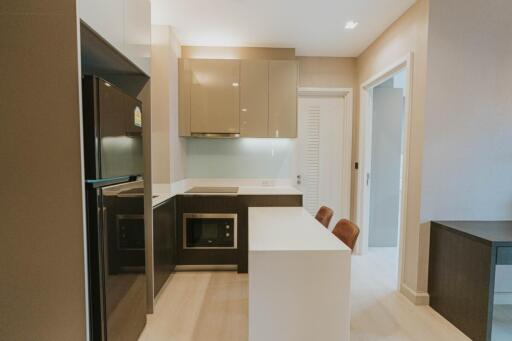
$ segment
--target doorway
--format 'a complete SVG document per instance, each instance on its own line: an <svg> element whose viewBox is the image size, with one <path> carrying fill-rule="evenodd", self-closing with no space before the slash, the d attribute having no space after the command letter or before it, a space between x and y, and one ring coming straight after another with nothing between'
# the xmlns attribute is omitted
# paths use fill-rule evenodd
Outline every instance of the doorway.
<svg viewBox="0 0 512 341"><path fill-rule="evenodd" d="M370 193L368 247L398 247L400 194L402 189L402 178L401 174L403 155L403 131L404 103L405 70L402 69L383 82L373 87L371 96L373 103L371 141L371 174L369 178L371 182Z"/></svg>
<svg viewBox="0 0 512 341"><path fill-rule="evenodd" d="M405 238L405 227L407 215L407 181L409 152L410 118L411 113L410 102L412 72L411 71L412 54L408 54L381 72L372 77L361 85L361 104L359 132L359 161L357 213L357 221L361 229L360 242L356 249L356 253L365 255L371 247L383 247L394 248L398 266L397 273L397 288L401 286L403 267L403 246Z"/></svg>
<svg viewBox="0 0 512 341"><path fill-rule="evenodd" d="M341 218L349 218L350 212L350 190L352 131L352 89L314 88L299 88L298 95L298 124L297 155L297 185L303 193L304 208L314 215L321 205L329 206L334 212L330 228Z"/></svg>

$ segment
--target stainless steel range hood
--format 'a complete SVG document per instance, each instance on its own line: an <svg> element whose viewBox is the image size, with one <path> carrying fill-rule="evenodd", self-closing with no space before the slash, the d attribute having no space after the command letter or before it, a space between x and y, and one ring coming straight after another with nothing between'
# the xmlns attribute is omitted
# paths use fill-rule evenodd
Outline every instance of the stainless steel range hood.
<svg viewBox="0 0 512 341"><path fill-rule="evenodd" d="M241 134L237 133L191 133L191 137L198 138L211 138L224 139L228 139L239 138Z"/></svg>

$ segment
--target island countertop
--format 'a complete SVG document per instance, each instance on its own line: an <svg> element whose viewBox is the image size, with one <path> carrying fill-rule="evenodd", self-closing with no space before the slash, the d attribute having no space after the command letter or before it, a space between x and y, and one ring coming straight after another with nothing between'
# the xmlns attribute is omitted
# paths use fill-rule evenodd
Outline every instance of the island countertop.
<svg viewBox="0 0 512 341"><path fill-rule="evenodd" d="M324 227L302 207L255 207L249 209L249 251L278 251L282 250L295 251L344 251L350 254L351 250L347 246L333 235L329 230Z"/></svg>
<svg viewBox="0 0 512 341"><path fill-rule="evenodd" d="M249 207L248 221L249 239L249 341L272 340L283 340L306 341L314 340L333 341L350 341L350 296L351 250L302 207Z"/></svg>

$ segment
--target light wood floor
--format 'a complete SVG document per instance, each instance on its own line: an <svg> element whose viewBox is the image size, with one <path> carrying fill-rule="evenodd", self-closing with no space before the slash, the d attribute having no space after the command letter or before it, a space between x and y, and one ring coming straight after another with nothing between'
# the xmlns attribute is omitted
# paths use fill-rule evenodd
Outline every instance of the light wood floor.
<svg viewBox="0 0 512 341"><path fill-rule="evenodd" d="M173 341L247 341L248 277L231 272L181 272L175 274L168 282L157 302L154 314L149 317L147 326L139 340L148 341L168 340ZM395 291L396 275L396 249L381 248L372 250L365 256L352 256L352 302L351 341L372 340L405 340L446 341L469 340L459 331L431 309L425 306L419 307L412 304L404 297Z"/></svg>

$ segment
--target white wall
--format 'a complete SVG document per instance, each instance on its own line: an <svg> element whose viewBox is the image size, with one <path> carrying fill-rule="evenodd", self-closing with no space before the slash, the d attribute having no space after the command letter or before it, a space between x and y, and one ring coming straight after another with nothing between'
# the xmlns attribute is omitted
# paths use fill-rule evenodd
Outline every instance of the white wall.
<svg viewBox="0 0 512 341"><path fill-rule="evenodd" d="M186 172L186 147L185 138L179 138L179 125L178 121L179 113L179 105L178 101L179 95L178 64L178 60L181 56L181 46L173 30L170 31L170 43L171 51L169 57L171 79L169 87L170 93L170 125L171 169L171 182L179 181L185 178Z"/></svg>
<svg viewBox="0 0 512 341"><path fill-rule="evenodd" d="M430 9L427 100L426 104L421 216L422 222L440 219L489 220L503 220L512 219L512 97L511 93L512 67L512 2L508 0L430 0ZM499 278L509 278L506 286L499 284L500 290L512 291L512 270L508 276L501 274Z"/></svg>
<svg viewBox="0 0 512 341"><path fill-rule="evenodd" d="M178 59L181 53L181 47L171 28L167 26L152 26L152 45L151 49L152 55L151 63L152 73L152 92L151 96L152 110L152 167L153 183L168 183L180 180L185 177L186 155L186 147L185 140L179 137L178 130Z"/></svg>
<svg viewBox="0 0 512 341"><path fill-rule="evenodd" d="M295 139L244 138L240 139L199 139L189 138L187 142L187 155L186 178L276 178L287 179L292 177L295 171Z"/></svg>

